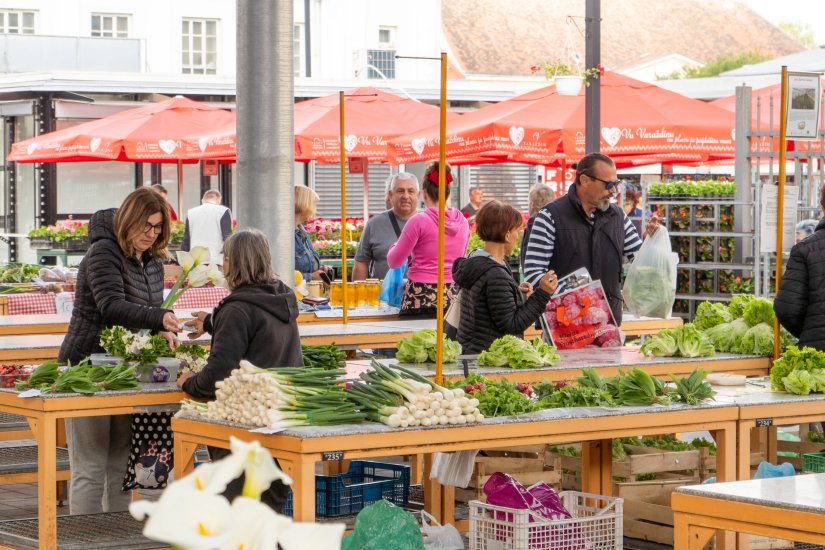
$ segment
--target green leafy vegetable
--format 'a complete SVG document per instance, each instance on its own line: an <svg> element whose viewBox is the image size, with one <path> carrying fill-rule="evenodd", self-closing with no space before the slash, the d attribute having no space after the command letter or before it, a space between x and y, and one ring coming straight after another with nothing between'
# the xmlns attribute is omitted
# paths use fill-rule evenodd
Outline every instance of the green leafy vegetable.
<svg viewBox="0 0 825 550"><path fill-rule="evenodd" d="M759 323L748 330L742 337L737 348L740 353L757 355L772 356L774 349L774 327L765 323Z"/></svg>
<svg viewBox="0 0 825 550"><path fill-rule="evenodd" d="M640 348L641 353L648 356L665 357L671 357L676 355L678 351L678 346L671 330L665 329L659 333L651 336L644 342Z"/></svg>
<svg viewBox="0 0 825 550"><path fill-rule="evenodd" d="M808 395L814 388L815 382L810 371L804 370L792 370L783 380L784 389L789 393L800 395Z"/></svg>
<svg viewBox="0 0 825 550"><path fill-rule="evenodd" d="M706 336L702 333L692 324L688 323L673 329L673 335L678 348L678 356L685 357L714 356L715 351L713 345Z"/></svg>
<svg viewBox="0 0 825 550"><path fill-rule="evenodd" d="M742 317L747 304L756 299L754 296L745 294L738 294L733 296L729 303L728 308L732 318L735 319Z"/></svg>
<svg viewBox="0 0 825 550"><path fill-rule="evenodd" d="M804 370L825 369L825 352L820 351L810 347L805 347L800 349L795 346L791 346L783 353L781 357L774 362L770 373L772 389L784 392L785 388L783 380L794 370Z"/></svg>
<svg viewBox="0 0 825 550"><path fill-rule="evenodd" d="M434 362L436 354L436 342L437 334L435 330L431 329L422 329L414 333L411 337L402 339L397 346L397 352L396 357L400 363L424 363L428 361ZM461 353L461 347L459 343L449 339L445 336L443 339L442 356L443 363L453 363L457 361L458 357Z"/></svg>
<svg viewBox="0 0 825 550"><path fill-rule="evenodd" d="M697 308L693 323L698 330L706 330L721 324L730 322L733 318L727 305L719 302L713 303L705 301L701 303Z"/></svg>
<svg viewBox="0 0 825 550"><path fill-rule="evenodd" d="M721 352L740 353L740 343L742 338L749 328L746 322L739 317L730 323L723 324L713 328L708 331L708 336L713 338L714 345L715 349Z"/></svg>
<svg viewBox="0 0 825 550"><path fill-rule="evenodd" d="M675 289L673 285L674 276L670 270L655 267L636 265L635 263L630 266L623 288L623 296L630 309L635 315L662 318L667 318L671 313L675 298Z"/></svg>
<svg viewBox="0 0 825 550"><path fill-rule="evenodd" d="M676 386L676 390L678 394L679 400L689 405L696 405L707 399L712 398L715 393L706 379L707 373L700 369L695 369L691 374L686 377L680 378L670 374L670 376Z"/></svg>
<svg viewBox="0 0 825 550"><path fill-rule="evenodd" d="M772 302L763 298L754 298L744 306L742 316L746 323L751 327L758 325L759 323L763 323L773 326L775 317Z"/></svg>
<svg viewBox="0 0 825 550"><path fill-rule="evenodd" d="M535 367L554 364L559 358L554 348L537 338L530 343L521 338L511 335L506 335L493 341L488 350L483 351L478 358L478 363L485 366L498 367L506 366L517 369Z"/></svg>

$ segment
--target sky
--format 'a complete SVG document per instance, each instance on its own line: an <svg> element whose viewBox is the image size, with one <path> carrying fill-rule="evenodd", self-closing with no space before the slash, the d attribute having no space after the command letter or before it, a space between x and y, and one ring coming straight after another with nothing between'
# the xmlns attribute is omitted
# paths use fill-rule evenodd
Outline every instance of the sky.
<svg viewBox="0 0 825 550"><path fill-rule="evenodd" d="M807 23L813 32L817 44L825 46L825 0L739 0L743 3L748 5L751 9L776 25L782 22L788 22Z"/></svg>

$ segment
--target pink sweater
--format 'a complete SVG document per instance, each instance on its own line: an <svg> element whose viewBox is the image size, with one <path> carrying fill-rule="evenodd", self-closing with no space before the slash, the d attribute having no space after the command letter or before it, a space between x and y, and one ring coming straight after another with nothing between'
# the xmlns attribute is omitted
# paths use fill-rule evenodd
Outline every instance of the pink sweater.
<svg viewBox="0 0 825 550"><path fill-rule="evenodd" d="M438 209L429 207L427 210L416 215L409 219L402 230L399 240L389 250L387 258L388 265L392 268L401 266L407 257L412 256L405 276L413 282L436 284L438 276ZM454 208L448 208L445 213L445 251L444 272L445 282L452 283L452 266L455 259L464 256L470 236L469 223L461 212Z"/></svg>

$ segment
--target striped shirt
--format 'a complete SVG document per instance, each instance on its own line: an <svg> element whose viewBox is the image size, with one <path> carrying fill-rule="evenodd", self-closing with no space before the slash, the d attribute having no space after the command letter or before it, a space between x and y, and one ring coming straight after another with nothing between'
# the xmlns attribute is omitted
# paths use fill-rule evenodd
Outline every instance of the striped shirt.
<svg viewBox="0 0 825 550"><path fill-rule="evenodd" d="M546 210L541 210L536 217L526 247L525 259L523 268L525 280L531 283L534 287L538 286L539 282L548 269L554 253L555 237L555 223L550 212ZM623 252L625 256L630 256L641 248L642 241L632 221L622 212L624 219L624 228L625 236ZM595 223L591 217L590 224Z"/></svg>

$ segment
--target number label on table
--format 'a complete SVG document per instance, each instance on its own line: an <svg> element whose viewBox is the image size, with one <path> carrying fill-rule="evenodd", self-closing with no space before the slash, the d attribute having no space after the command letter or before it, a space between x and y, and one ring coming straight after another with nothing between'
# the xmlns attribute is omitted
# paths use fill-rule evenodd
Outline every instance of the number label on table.
<svg viewBox="0 0 825 550"><path fill-rule="evenodd" d="M773 422L773 418L756 418L755 423L756 427L768 427L772 426Z"/></svg>
<svg viewBox="0 0 825 550"><path fill-rule="evenodd" d="M331 452L322 452L322 461L326 461L343 460L344 456L344 451L333 451Z"/></svg>

